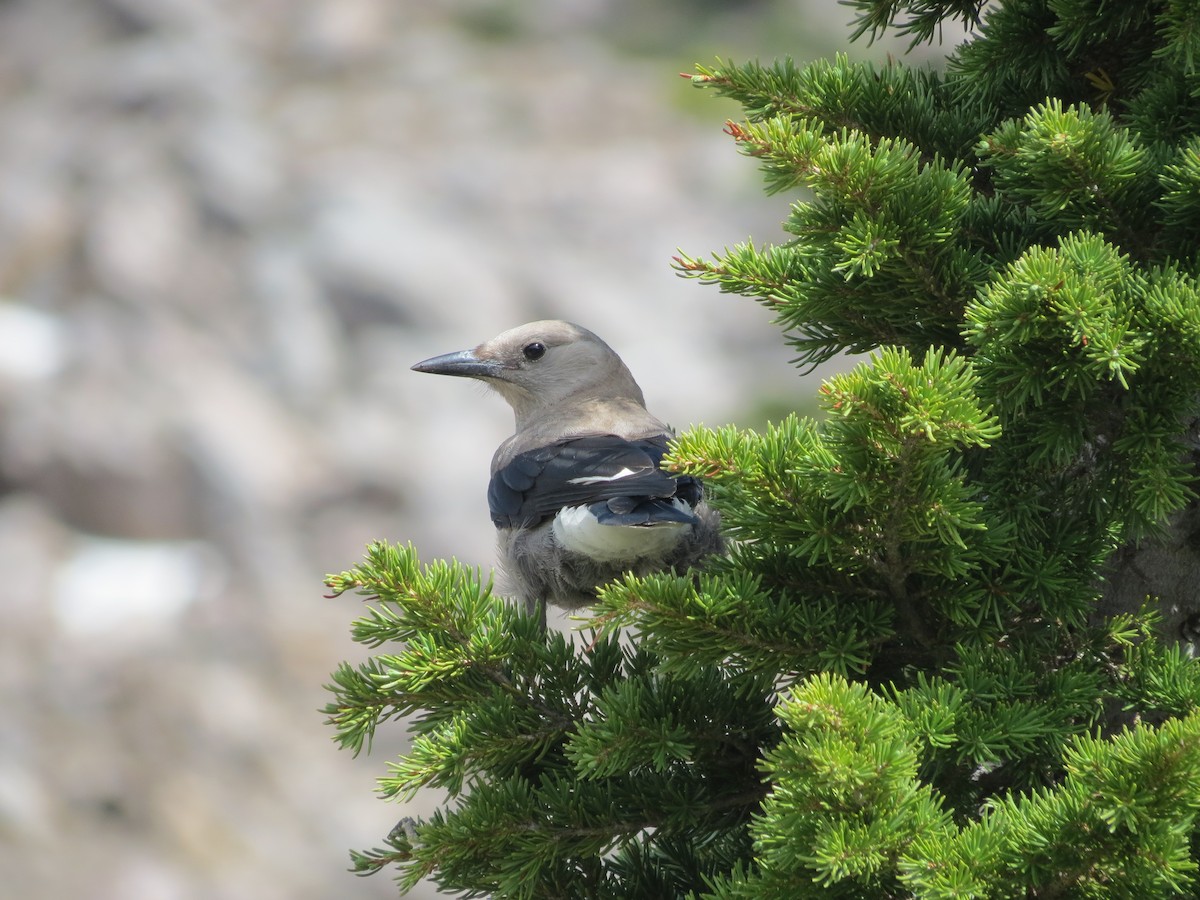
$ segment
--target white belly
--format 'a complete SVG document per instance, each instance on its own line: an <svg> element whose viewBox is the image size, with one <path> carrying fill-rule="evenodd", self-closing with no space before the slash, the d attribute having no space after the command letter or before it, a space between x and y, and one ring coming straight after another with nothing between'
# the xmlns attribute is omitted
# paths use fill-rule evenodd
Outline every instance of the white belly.
<svg viewBox="0 0 1200 900"><path fill-rule="evenodd" d="M558 544L568 550L599 560L613 561L663 555L674 547L691 526L686 523L668 522L651 525L625 526L600 524L585 506L562 508L553 521L552 532Z"/></svg>

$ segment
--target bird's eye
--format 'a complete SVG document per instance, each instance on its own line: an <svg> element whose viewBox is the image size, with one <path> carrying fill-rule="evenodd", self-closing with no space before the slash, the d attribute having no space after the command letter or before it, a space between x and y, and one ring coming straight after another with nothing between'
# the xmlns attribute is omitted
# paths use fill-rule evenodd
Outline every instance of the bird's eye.
<svg viewBox="0 0 1200 900"><path fill-rule="evenodd" d="M527 360L534 361L538 360L543 357L546 351L546 346L540 342L533 342L523 347L523 354Z"/></svg>

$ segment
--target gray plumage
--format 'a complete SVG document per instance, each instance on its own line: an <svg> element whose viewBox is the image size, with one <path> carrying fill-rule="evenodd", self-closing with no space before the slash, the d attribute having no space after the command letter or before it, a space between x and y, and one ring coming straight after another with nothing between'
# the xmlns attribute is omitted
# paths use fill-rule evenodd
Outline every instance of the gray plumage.
<svg viewBox="0 0 1200 900"><path fill-rule="evenodd" d="M620 357L592 332L571 323L549 320L513 328L471 350L437 356L412 366L415 371L477 378L495 389L513 407L516 432L501 444L493 456L488 497L492 518L498 529L500 564L509 592L516 595L531 613L544 612L546 603L573 610L595 602L597 588L627 572L643 574L666 569L680 571L697 566L707 555L723 551L718 515L703 499L703 488L695 478L664 473L657 465L674 431L646 410L641 390Z"/></svg>

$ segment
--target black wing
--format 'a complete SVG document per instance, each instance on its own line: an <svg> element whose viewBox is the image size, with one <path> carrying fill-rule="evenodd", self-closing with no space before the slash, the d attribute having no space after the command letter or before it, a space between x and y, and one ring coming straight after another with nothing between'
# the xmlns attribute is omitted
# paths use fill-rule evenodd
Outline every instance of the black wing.
<svg viewBox="0 0 1200 900"><path fill-rule="evenodd" d="M570 439L521 453L493 475L487 492L491 517L497 527L532 527L556 515L561 508L589 504L599 520L608 524L648 524L652 521L694 521L694 517L677 509L669 500L677 497L693 508L700 500L700 483L688 476L675 478L657 467L667 447L667 437L629 441L611 434Z"/></svg>

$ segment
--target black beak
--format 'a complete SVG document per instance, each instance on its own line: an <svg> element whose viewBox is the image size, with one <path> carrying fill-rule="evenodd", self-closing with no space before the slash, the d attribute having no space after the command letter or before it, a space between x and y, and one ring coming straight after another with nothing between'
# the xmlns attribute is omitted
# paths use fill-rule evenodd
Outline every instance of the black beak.
<svg viewBox="0 0 1200 900"><path fill-rule="evenodd" d="M504 367L496 361L480 359L473 350L465 350L441 355L424 360L413 365L412 370L424 373L477 378L499 377Z"/></svg>

